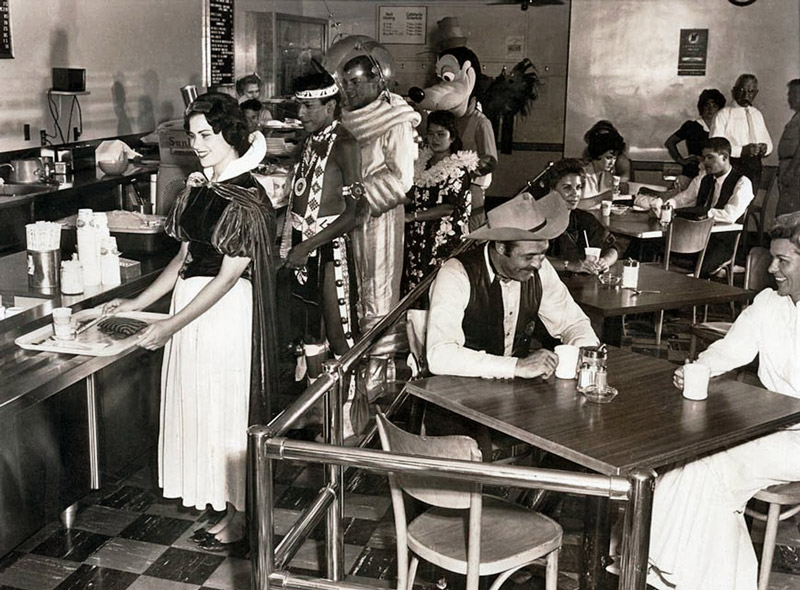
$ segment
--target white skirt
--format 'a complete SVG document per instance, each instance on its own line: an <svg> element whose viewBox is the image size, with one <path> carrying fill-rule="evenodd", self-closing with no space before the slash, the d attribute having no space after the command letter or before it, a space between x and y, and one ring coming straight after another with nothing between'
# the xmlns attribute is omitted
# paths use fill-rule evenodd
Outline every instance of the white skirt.
<svg viewBox="0 0 800 590"><path fill-rule="evenodd" d="M241 511L245 509L247 435L251 362L252 304L252 284L240 278L232 289L207 311L175 334L165 346L162 370L162 386L159 443L159 482L166 498L182 498L183 505L203 510L210 503L215 510L224 510L228 501ZM172 296L171 313L175 313L184 307L211 281L211 277L194 277L187 279L178 279Z"/></svg>

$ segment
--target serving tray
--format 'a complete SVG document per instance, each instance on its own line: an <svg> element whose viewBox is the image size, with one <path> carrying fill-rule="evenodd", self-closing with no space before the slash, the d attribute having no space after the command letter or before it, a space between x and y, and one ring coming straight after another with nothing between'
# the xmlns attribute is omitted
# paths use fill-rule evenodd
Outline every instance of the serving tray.
<svg viewBox="0 0 800 590"><path fill-rule="evenodd" d="M101 332L96 325L77 335L75 339L69 341L59 340L54 337L52 323L17 338L15 342L19 347L29 350L92 356L113 356L127 351L136 346L143 332L125 338L115 339ZM150 323L168 318L168 314L145 312L122 312L114 315L116 317L134 319ZM72 317L77 329L101 315L99 307L76 312Z"/></svg>

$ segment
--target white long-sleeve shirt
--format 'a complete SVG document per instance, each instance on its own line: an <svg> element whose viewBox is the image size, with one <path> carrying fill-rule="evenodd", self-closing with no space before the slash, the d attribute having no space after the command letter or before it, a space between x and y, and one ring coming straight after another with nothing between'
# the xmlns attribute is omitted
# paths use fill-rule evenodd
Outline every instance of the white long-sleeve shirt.
<svg viewBox="0 0 800 590"><path fill-rule="evenodd" d="M742 216L754 197L751 181L743 175L737 182L732 195L723 208L712 207L708 214L714 218L715 222L734 223ZM664 204L669 203L675 208L690 207L696 205L701 182L706 175L699 175L693 179L685 190L671 198L666 200ZM730 169L727 173L715 179L715 183L711 202L716 203L719 198L721 187L730 174Z"/></svg>
<svg viewBox="0 0 800 590"><path fill-rule="evenodd" d="M426 344L428 364L432 373L437 374L491 378L513 378L518 358L510 356L514 338L520 299L521 283L517 281L501 282L504 311L504 356L493 355L486 352L466 348L462 323L470 298L470 281L462 263L456 259L449 259L441 268L432 286ZM538 313L539 318L551 335L561 338L564 343L580 346L598 345L599 341L592 328L588 318L576 303L550 263L545 259L539 272L542 288L542 296ZM495 277L489 261L488 244L484 248L484 256L491 281Z"/></svg>
<svg viewBox="0 0 800 590"><path fill-rule="evenodd" d="M766 389L800 398L800 304L795 304L789 296L782 296L772 289L765 289L756 296L752 304L745 309L736 320L724 338L711 344L708 349L699 355L697 362L709 367L714 376L748 364L758 355L759 359L758 377Z"/></svg>
<svg viewBox="0 0 800 590"><path fill-rule="evenodd" d="M726 137L731 144L731 156L735 158L741 157L742 147L752 143L764 143L767 147L765 157L773 151L773 143L760 111L754 107L742 107L738 105L724 107L717 112L712 122L709 137ZM750 115L753 127L753 133L750 132L747 120L748 111Z"/></svg>

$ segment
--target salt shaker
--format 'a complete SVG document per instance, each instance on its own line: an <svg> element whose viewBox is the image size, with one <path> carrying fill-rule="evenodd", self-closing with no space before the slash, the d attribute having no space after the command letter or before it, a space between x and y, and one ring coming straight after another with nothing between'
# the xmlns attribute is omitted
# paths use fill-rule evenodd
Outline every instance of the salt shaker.
<svg viewBox="0 0 800 590"><path fill-rule="evenodd" d="M61 293L67 295L73 295L83 293L84 290L81 264L77 257L74 253L72 259L61 262Z"/></svg>
<svg viewBox="0 0 800 590"><path fill-rule="evenodd" d="M627 288L636 289L638 286L639 262L640 261L629 258L623 262L623 267L621 284L623 288Z"/></svg>
<svg viewBox="0 0 800 590"><path fill-rule="evenodd" d="M671 223L673 215L673 209L671 203L667 202L663 206L661 210L660 221L661 225L668 225Z"/></svg>

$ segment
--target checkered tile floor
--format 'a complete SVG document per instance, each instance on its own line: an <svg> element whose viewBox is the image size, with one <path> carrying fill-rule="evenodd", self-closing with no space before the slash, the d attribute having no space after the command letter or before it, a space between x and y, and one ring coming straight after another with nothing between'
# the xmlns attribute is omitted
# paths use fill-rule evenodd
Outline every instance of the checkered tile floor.
<svg viewBox="0 0 800 590"><path fill-rule="evenodd" d="M77 590L82 589L123 590L186 590L209 589L243 590L249 588L250 565L245 555L209 553L198 549L188 538L195 529L219 517L217 513L182 508L178 502L163 499L154 483L154 467L149 455L117 477L106 477L102 488L82 499L72 530L65 529L59 521L51 522L0 560L0 590ZM393 587L396 571L394 527L387 482L382 476L359 471L349 484L346 496L344 532L346 570L351 580L385 588ZM322 484L321 467L282 463L276 475L276 533L283 536ZM559 590L577 589L583 499L575 496L565 496L554 514L565 530L564 547L560 556ZM643 318L630 318L625 344L635 350L681 362L688 349L687 321L679 317L669 319L661 348L654 346L651 328ZM774 590L800 590L800 519L790 519L782 523L770 587ZM319 575L323 552L323 537L321 528L304 544L289 568L298 573ZM451 590L463 589L463 578L421 564L417 579L417 590L433 590L442 579ZM542 568L532 567L530 572L507 581L505 590L537 590L544 587Z"/></svg>

